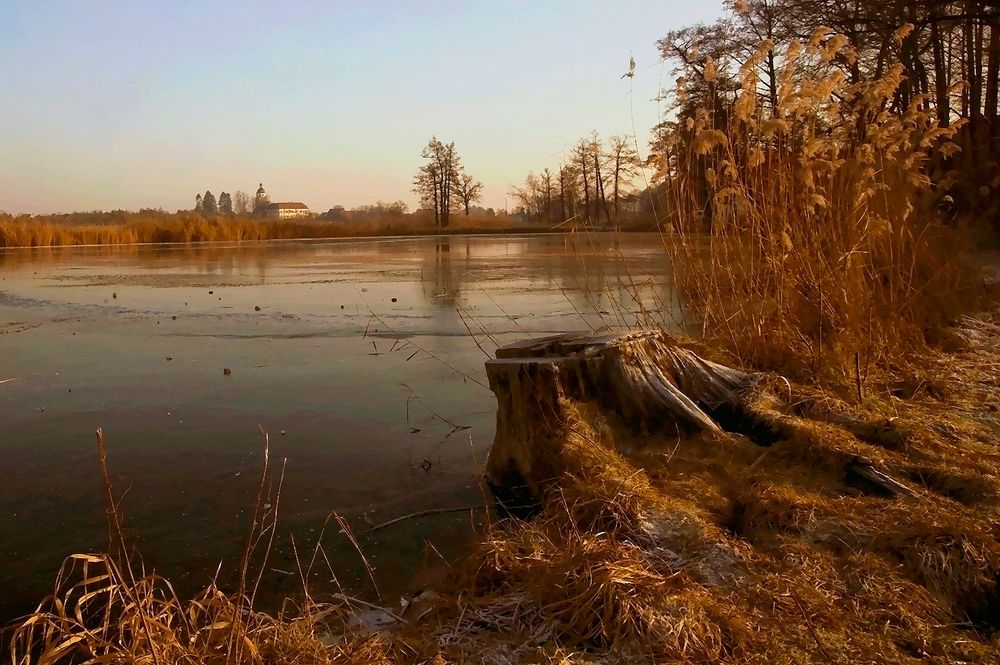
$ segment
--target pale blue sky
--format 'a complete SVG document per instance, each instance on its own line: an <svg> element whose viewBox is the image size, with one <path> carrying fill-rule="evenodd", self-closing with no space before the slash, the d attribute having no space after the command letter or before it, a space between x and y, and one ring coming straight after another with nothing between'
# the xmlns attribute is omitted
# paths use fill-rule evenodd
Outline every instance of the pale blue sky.
<svg viewBox="0 0 1000 665"><path fill-rule="evenodd" d="M658 115L657 89L670 83L669 67L660 66L654 42L670 29L719 16L721 2L640 1L510 2L193 2L0 0L0 196L0 211L31 212L150 207L189 208L198 191L253 191L262 180L274 200L301 200L317 211L399 198L415 205L410 185L423 146L432 134L455 143L468 170L485 182L485 205L502 207L507 191L529 171L557 165L563 151L594 128L605 136L637 130L642 148ZM620 79L632 54L638 63L634 81Z"/></svg>

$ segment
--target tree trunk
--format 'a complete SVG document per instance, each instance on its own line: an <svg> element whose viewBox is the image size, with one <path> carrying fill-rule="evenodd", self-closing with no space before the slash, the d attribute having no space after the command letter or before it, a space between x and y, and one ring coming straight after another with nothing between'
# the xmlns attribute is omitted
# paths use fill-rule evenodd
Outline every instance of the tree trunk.
<svg viewBox="0 0 1000 665"><path fill-rule="evenodd" d="M439 227L441 226L440 209L440 199L439 186L436 177L433 183L433 199L434 213L435 225Z"/></svg>
<svg viewBox="0 0 1000 665"><path fill-rule="evenodd" d="M949 83L946 71L943 45L937 21L932 21L931 26L931 38L933 54L935 78L935 99L937 116L940 126L947 127L950 123L950 102L948 94Z"/></svg>
<svg viewBox="0 0 1000 665"><path fill-rule="evenodd" d="M778 106L778 98L777 75L775 63L775 55L773 49L768 51L767 58L768 92L771 105L772 116L776 118L780 117Z"/></svg>
<svg viewBox="0 0 1000 665"><path fill-rule="evenodd" d="M968 0L966 12L969 16L964 23L966 71L968 86L969 110L970 125L975 126L976 118L981 114L982 88L981 71L978 66L977 53L980 49L976 41L976 23L974 17L977 11L977 3L973 0Z"/></svg>
<svg viewBox="0 0 1000 665"><path fill-rule="evenodd" d="M603 210L607 223L611 223L610 213L607 204L600 167L599 158L595 151L594 157L595 183L595 204L599 207L595 214L595 218L599 218L601 209Z"/></svg>
<svg viewBox="0 0 1000 665"><path fill-rule="evenodd" d="M617 159L614 170L613 177L613 225L617 228L619 220L619 184L621 168L620 167L620 159Z"/></svg>
<svg viewBox="0 0 1000 665"><path fill-rule="evenodd" d="M441 228L447 228L449 224L450 208L450 186L448 181L447 168L443 168L442 173L440 186L441 192Z"/></svg>
<svg viewBox="0 0 1000 665"><path fill-rule="evenodd" d="M560 186L559 196L560 210L560 216L559 223L565 222L567 218L566 213L566 196L565 177L561 169L559 182Z"/></svg>
<svg viewBox="0 0 1000 665"><path fill-rule="evenodd" d="M1000 28L997 22L989 26L990 33L988 53L985 108L984 113L989 120L996 121L998 113L998 84L1000 84Z"/></svg>

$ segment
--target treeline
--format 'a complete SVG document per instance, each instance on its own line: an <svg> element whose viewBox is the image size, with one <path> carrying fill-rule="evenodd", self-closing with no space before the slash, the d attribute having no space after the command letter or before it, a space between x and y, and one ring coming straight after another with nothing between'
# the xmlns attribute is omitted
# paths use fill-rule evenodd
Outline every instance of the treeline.
<svg viewBox="0 0 1000 665"><path fill-rule="evenodd" d="M735 73L765 44L764 56L756 65L756 93L775 115L781 115L780 75L787 58L787 43L810 41L819 27L835 39L828 64L843 72L850 84L881 78L898 64L903 68L904 78L889 103L889 110L899 113L920 95L935 109L940 123L946 127L957 118L965 118L977 126L997 120L1000 61L999 4L994 0L910 0L906 2L847 2L839 0L726 0L729 15L713 24L693 26L670 32L658 43L663 58L679 63L683 74L703 74L707 61L715 63L719 76L714 92L723 101L742 87ZM695 101L707 92L697 77L685 76L684 88Z"/></svg>
<svg viewBox="0 0 1000 665"><path fill-rule="evenodd" d="M209 189L203 194L196 194L194 211L207 215L224 215L245 214L251 212L251 199L248 193L238 191L235 196L224 191L220 193L218 200Z"/></svg>
<svg viewBox="0 0 1000 665"><path fill-rule="evenodd" d="M711 24L692 26L669 32L658 44L662 57L676 66L677 88L668 95L672 103L663 122L657 126L651 148L661 181L684 168L685 155L672 153L672 146L689 143L697 130L691 125L702 109L706 126L726 130L739 112L737 105L760 107L760 121L787 122L794 113L792 92L803 83L816 86L817 106L827 111L817 117L822 127L833 128L844 122L872 91L867 84L880 81L892 86L882 103L850 130L856 139L863 139L872 122L887 115L902 119L912 107L930 111L940 129L955 128L950 140L957 148L936 156L929 173L939 198L968 217L988 217L997 226L998 212L995 190L1000 183L1000 125L998 121L998 81L1000 70L1000 4L992 0L923 0L881 3L832 0L728 0L729 15ZM710 206L709 185L701 177L702 200ZM793 133L784 140L802 139Z"/></svg>
<svg viewBox="0 0 1000 665"><path fill-rule="evenodd" d="M409 206L402 200L388 202L380 200L373 204L361 205L349 210L338 204L320 216L331 221L351 221L387 218L402 218L407 214Z"/></svg>
<svg viewBox="0 0 1000 665"><path fill-rule="evenodd" d="M545 167L539 174L529 173L522 185L513 187L510 193L516 201L518 214L546 222L561 223L575 221L618 226L625 218L634 219L649 208L643 205L642 193L633 191L634 180L640 173L641 161L633 138L625 136L612 136L605 144L595 131L590 136L579 140L564 161L554 172Z"/></svg>
<svg viewBox="0 0 1000 665"><path fill-rule="evenodd" d="M14 215L0 212L0 247L40 247L150 243L172 243L218 241L255 241L277 239L355 237L362 236L416 234L440 231L430 215L420 211L407 214L399 210L398 204L382 204L389 207L389 212L378 213L379 203L353 211L344 211L346 223L331 223L335 217L324 220L274 220L264 221L250 215L208 216L202 211L180 211L176 213L147 209L137 212L120 210L48 215ZM466 224L452 231L497 231L514 228L516 220L503 215L471 218Z"/></svg>

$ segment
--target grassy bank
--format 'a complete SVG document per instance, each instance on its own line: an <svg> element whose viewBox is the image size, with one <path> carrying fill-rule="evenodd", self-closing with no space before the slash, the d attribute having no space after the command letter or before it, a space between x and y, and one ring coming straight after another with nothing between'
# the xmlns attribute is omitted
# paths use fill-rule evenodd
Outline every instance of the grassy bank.
<svg viewBox="0 0 1000 665"><path fill-rule="evenodd" d="M871 376L861 402L844 400L833 391L764 374L747 397L759 422L779 425L784 436L764 448L741 434L726 432L678 438L675 432L636 432L619 415L590 403L561 403L564 425L550 432L560 471L534 520L492 518L469 557L451 563L449 581L381 609L329 589L310 589L311 570L337 564L304 543L295 563L304 589L276 615L254 610L255 580L268 563L266 554L281 490L278 473L264 475L242 563L243 581L233 592L211 587L192 599L176 597L168 580L142 573L141 563L122 538L116 507L109 510L115 555L78 555L68 559L51 597L11 634L13 663L96 662L370 663L673 662L706 663L905 662L993 662L1000 657L997 617L1000 544L996 530L1000 467L997 371L1000 366L1000 324L993 317L966 318L954 332L969 345L964 353L922 352L923 374L907 387L889 370ZM914 496L885 496L862 485L848 471L856 459L866 460L912 489ZM366 525L334 519L326 526L348 538ZM872 424L868 435L838 425L838 418ZM358 618L386 623L377 631Z"/></svg>

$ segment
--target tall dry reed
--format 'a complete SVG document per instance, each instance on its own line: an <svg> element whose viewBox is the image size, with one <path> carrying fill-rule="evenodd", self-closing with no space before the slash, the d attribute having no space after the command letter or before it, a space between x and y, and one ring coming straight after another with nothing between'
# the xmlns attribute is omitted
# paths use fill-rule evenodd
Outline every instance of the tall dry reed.
<svg viewBox="0 0 1000 665"><path fill-rule="evenodd" d="M681 98L678 103L693 110L680 118L663 146L661 170L668 198L667 235L685 315L710 341L721 345L745 365L779 370L800 378L846 378L856 367L883 363L916 344L934 340L975 293L960 256L969 236L935 210L956 175L942 169L959 147L949 140L962 124L942 128L919 95L906 109L893 111L891 101L904 76L903 67L895 64L882 79L850 83L840 70L827 66L833 59L853 57L846 39L820 28L808 43L787 46L777 108L762 106L757 91L757 69L771 45L767 43L739 70L740 91L724 112L698 107ZM705 66L702 84L717 100L715 67Z"/></svg>

